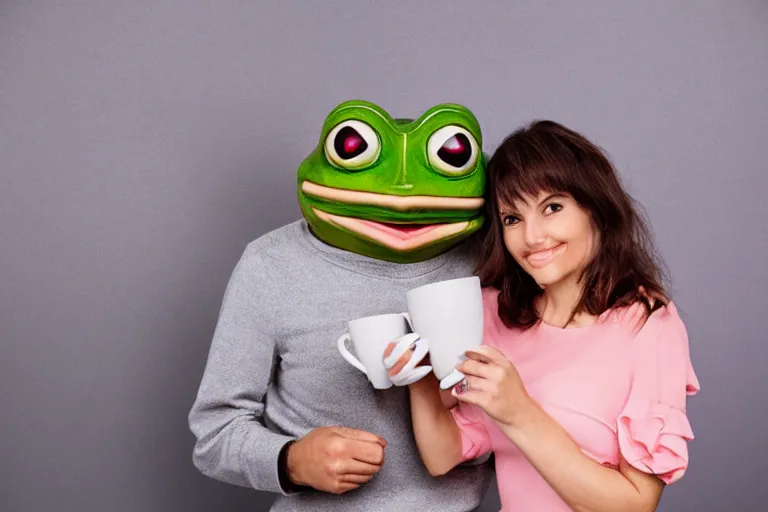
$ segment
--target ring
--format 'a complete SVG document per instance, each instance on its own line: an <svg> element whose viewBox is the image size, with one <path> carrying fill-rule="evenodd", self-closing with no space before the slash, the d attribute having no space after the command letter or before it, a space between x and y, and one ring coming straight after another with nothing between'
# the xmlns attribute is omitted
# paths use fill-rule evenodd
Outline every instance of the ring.
<svg viewBox="0 0 768 512"><path fill-rule="evenodd" d="M456 385L456 393L459 394L463 393L469 390L470 388L467 378L464 378L463 380Z"/></svg>

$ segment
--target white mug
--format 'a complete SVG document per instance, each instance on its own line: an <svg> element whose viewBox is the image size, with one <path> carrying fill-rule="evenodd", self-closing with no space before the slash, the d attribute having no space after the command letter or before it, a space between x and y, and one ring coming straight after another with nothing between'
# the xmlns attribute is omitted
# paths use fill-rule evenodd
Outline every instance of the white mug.
<svg viewBox="0 0 768 512"><path fill-rule="evenodd" d="M483 319L482 292L479 278L475 276L433 283L410 290L406 295L408 312L410 316L413 330L428 342L431 365L442 389L448 389L461 381L465 376L454 368L464 359L465 352L480 345L483 338Z"/></svg>
<svg viewBox="0 0 768 512"><path fill-rule="evenodd" d="M337 343L338 349L344 359L366 375L375 389L387 389L393 385L382 360L382 355L389 343L407 334L410 330L408 313L393 313L360 318L348 322L348 332L339 337ZM347 345L350 341L356 356L351 353Z"/></svg>

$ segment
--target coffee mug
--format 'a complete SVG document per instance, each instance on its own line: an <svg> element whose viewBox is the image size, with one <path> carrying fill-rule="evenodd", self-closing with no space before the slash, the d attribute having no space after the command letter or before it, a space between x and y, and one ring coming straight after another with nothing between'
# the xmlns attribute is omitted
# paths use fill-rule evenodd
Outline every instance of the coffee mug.
<svg viewBox="0 0 768 512"><path fill-rule="evenodd" d="M462 361L467 350L478 347L482 343L483 335L483 319L482 292L479 278L474 276L429 284L411 290L406 293L407 309L410 316L412 329L428 343L431 366L443 389L448 389L463 380L464 375L454 368Z"/></svg>
<svg viewBox="0 0 768 512"><path fill-rule="evenodd" d="M402 338L411 331L408 313L393 313L360 318L348 322L348 332L340 336L337 341L338 350L344 358L348 362L366 375L375 389L387 389L393 385L382 360L382 356L388 344L394 340ZM419 367L418 372L425 374L429 372L431 368L425 370ZM353 355L348 346L350 342L355 355Z"/></svg>

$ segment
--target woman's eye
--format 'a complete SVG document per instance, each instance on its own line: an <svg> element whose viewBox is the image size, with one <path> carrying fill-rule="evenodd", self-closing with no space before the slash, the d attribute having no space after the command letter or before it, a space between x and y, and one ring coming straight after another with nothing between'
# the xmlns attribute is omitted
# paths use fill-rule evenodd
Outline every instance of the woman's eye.
<svg viewBox="0 0 768 512"><path fill-rule="evenodd" d="M549 214L550 213L555 213L562 210L563 206L557 203L552 203L546 206L545 212Z"/></svg>
<svg viewBox="0 0 768 512"><path fill-rule="evenodd" d="M504 217L503 218L502 220L504 225L513 225L518 224L519 220L518 218L514 216L509 215Z"/></svg>

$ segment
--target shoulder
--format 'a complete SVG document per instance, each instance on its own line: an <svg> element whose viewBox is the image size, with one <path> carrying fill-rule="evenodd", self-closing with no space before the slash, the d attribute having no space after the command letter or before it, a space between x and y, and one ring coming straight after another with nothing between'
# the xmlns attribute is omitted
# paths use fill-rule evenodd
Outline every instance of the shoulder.
<svg viewBox="0 0 768 512"><path fill-rule="evenodd" d="M301 246L301 221L295 221L295 222L273 229L253 240L247 244L243 253L241 260L246 263L263 263L265 260L284 259L292 253L297 251Z"/></svg>
<svg viewBox="0 0 768 512"><path fill-rule="evenodd" d="M672 302L660 307L651 313L640 327L638 334L639 336L642 332L670 336L677 338L686 337L686 329L684 323L680 317L676 305Z"/></svg>
<svg viewBox="0 0 768 512"><path fill-rule="evenodd" d="M689 340L687 330L674 303L670 302L652 313L641 328L633 338L633 347L635 363L638 368L644 368L648 371L653 370L655 375L661 375L660 380L673 382L676 389L686 389L690 395L695 393L699 387L697 378L693 369L690 354Z"/></svg>
<svg viewBox="0 0 768 512"><path fill-rule="evenodd" d="M600 315L600 322L617 324L623 328L634 336L644 331L663 329L684 329L685 328L674 303L671 301L648 314L646 306L640 302L636 302L630 305L610 309Z"/></svg>
<svg viewBox="0 0 768 512"><path fill-rule="evenodd" d="M253 240L246 245L236 265L235 273L244 278L257 279L268 279L283 272L295 265L303 252L300 239L301 233L299 222L295 222L274 229Z"/></svg>
<svg viewBox="0 0 768 512"><path fill-rule="evenodd" d="M262 253L266 253L275 248L281 248L287 245L294 245L298 243L302 235L301 222L303 221L299 220L294 222L275 228L265 233L248 243L246 248L246 252L255 254Z"/></svg>

